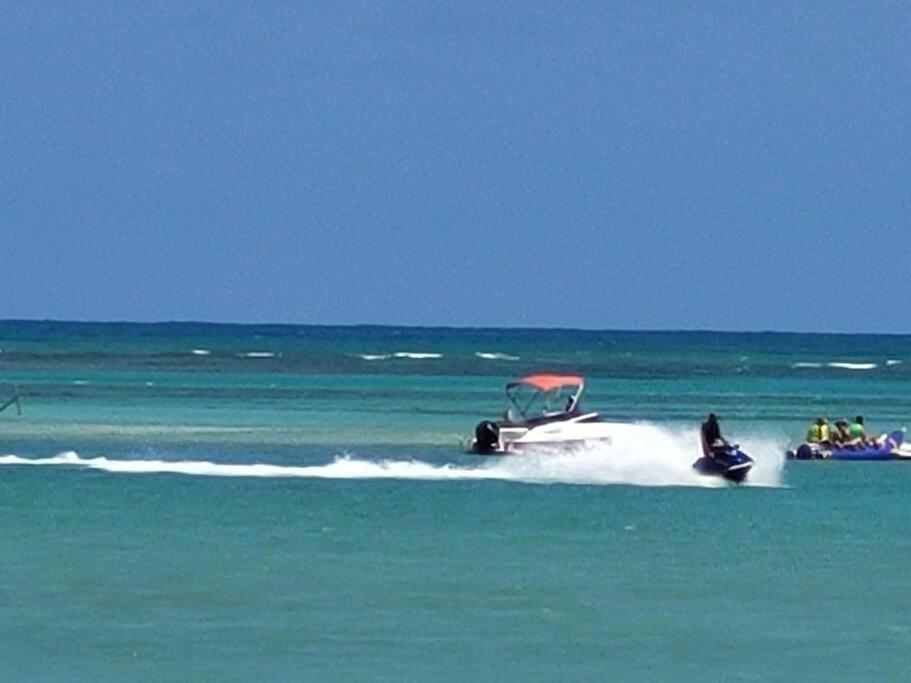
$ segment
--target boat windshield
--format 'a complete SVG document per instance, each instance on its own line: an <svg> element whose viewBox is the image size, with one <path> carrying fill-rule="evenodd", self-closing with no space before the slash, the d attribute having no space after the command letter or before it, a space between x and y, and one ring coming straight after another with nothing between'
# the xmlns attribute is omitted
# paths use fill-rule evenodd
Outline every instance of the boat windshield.
<svg viewBox="0 0 911 683"><path fill-rule="evenodd" d="M537 375L523 378L507 385L506 391L510 404L509 416L511 420L526 420L575 412L578 407L580 397L584 387L583 381L578 376L549 376Z"/></svg>

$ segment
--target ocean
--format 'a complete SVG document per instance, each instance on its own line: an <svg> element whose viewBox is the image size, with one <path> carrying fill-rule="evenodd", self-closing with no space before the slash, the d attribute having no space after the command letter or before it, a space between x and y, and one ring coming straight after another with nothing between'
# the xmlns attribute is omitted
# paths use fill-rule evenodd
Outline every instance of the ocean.
<svg viewBox="0 0 911 683"><path fill-rule="evenodd" d="M911 638L909 463L785 462L781 453L799 442L812 418L864 415L872 432L903 428L911 416L911 336L305 326L265 325L81 323L5 321L0 329L0 399L19 387L22 415L13 406L0 413L1 678L12 681L711 680L907 680ZM462 445L478 421L503 413L503 383L531 370L574 371L587 376L584 407L639 426L640 441L555 454L488 458L466 454ZM725 433L758 461L747 485L730 486L691 471L699 450L698 425L708 411L718 412Z"/></svg>

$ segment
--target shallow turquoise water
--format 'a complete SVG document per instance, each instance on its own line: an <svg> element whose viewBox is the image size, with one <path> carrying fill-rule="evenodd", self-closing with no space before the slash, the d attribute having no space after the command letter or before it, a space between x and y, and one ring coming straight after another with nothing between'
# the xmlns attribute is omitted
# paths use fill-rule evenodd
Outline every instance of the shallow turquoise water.
<svg viewBox="0 0 911 683"><path fill-rule="evenodd" d="M37 325L0 323L0 378L22 385L24 414L0 413L0 433L12 461L52 458L46 466L5 465L0 478L1 619L0 668L9 680L606 680L905 680L911 623L906 577L911 540L906 505L911 476L909 463L791 463L760 487L701 487L673 468L688 461L693 425L708 408L722 412L728 431L764 457L799 437L809 417L861 412L884 430L904 423L909 414L908 371L903 361L908 337L831 337L800 335L724 335L608 333L178 326ZM589 407L647 424L668 452L587 453L546 462L493 464L461 453L456 443L478 420L501 411L500 386L510 376L539 367L584 370L590 381ZM364 360L357 355L440 353L441 358ZM829 362L876 363L867 371L828 367ZM486 360L475 353L505 353L520 360ZM170 462L199 476L162 472ZM237 356L251 352L277 353L272 359Z"/></svg>

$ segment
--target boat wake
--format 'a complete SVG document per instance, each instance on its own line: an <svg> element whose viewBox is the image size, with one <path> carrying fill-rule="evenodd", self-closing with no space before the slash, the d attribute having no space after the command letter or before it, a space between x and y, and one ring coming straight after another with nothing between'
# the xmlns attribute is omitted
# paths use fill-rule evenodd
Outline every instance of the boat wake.
<svg viewBox="0 0 911 683"><path fill-rule="evenodd" d="M332 463L302 466L261 463L240 464L190 460L178 461L97 457L85 459L73 451L46 458L25 458L14 455L0 456L0 466L56 466L103 471L118 474L174 474L215 477L301 478L336 479L385 479L438 481L495 480L534 484L553 484L723 487L727 485L722 479L698 474L691 467L697 456L698 434L694 431L680 432L647 425L637 425L636 443L590 444L559 450L551 450L500 457L480 457L467 464L437 464L420 460L374 460L348 455L336 457ZM756 461L746 485L780 486L783 464L782 447L770 440L749 439L742 445Z"/></svg>

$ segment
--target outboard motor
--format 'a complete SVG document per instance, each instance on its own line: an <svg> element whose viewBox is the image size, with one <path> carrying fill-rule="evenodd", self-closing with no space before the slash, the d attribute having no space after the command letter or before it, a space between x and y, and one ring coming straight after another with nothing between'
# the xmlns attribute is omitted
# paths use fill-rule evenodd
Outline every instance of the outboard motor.
<svg viewBox="0 0 911 683"><path fill-rule="evenodd" d="M486 420L479 423L475 429L475 439L473 447L474 451L481 454L488 454L496 452L499 448L499 442L500 432L499 427L494 421Z"/></svg>

